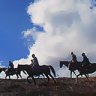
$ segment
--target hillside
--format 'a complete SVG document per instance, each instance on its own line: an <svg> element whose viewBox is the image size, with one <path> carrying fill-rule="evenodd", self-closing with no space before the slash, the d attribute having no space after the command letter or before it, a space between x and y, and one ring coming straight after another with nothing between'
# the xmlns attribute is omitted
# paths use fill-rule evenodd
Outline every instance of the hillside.
<svg viewBox="0 0 96 96"><path fill-rule="evenodd" d="M11 80L5 79L7 80L3 79L0 79L0 96L96 96L96 78L94 77L95 78L90 77L89 79L91 80L89 82L87 79L83 78L79 78L79 80L78 85L75 81L75 79L65 78L58 78L56 79L57 83L56 85L54 84L52 80L51 80L49 84L45 83L48 81L45 79L36 79L36 80L38 84L38 86L36 86L32 83L33 84L29 84L26 79L22 79L16 80L15 79Z"/></svg>

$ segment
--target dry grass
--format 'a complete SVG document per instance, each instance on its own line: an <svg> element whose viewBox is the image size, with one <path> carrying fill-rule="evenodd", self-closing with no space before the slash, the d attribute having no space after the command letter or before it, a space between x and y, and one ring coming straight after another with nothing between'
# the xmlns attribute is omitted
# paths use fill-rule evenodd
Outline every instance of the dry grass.
<svg viewBox="0 0 96 96"><path fill-rule="evenodd" d="M27 82L28 81L24 79L20 80L16 80L0 79L0 96L96 96L96 79L95 77L93 78L89 78L89 82L86 78L79 78L79 82L77 84L75 80L76 79L64 78L56 78L57 85L56 83L55 85L51 79L49 83L50 84L47 84L47 80L45 79L36 79L36 81L38 84L39 85L34 85L34 83L30 84Z"/></svg>

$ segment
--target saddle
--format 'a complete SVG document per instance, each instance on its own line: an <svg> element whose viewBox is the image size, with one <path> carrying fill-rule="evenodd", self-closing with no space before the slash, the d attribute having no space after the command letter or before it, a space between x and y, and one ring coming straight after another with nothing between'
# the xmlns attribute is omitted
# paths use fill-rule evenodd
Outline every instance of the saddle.
<svg viewBox="0 0 96 96"><path fill-rule="evenodd" d="M77 65L77 62L69 62L69 67L72 66Z"/></svg>
<svg viewBox="0 0 96 96"><path fill-rule="evenodd" d="M33 65L32 70L36 72L37 71L39 70L39 66L34 66Z"/></svg>
<svg viewBox="0 0 96 96"><path fill-rule="evenodd" d="M15 71L14 68L8 68L8 70L6 70L10 73L8 74L14 74Z"/></svg>

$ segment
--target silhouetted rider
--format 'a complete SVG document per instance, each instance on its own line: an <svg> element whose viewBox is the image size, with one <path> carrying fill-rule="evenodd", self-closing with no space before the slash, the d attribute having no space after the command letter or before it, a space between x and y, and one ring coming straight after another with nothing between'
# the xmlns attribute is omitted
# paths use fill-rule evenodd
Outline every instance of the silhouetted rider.
<svg viewBox="0 0 96 96"><path fill-rule="evenodd" d="M68 67L69 67L70 70L70 65L73 65L73 67L75 63L76 65L78 61L77 62L77 57L76 56L72 51L71 54L72 58L71 62L70 62Z"/></svg>
<svg viewBox="0 0 96 96"><path fill-rule="evenodd" d="M32 56L33 60L32 58L31 62L32 69L37 69L39 67L39 63L37 58L34 53L33 55L32 53Z"/></svg>
<svg viewBox="0 0 96 96"><path fill-rule="evenodd" d="M82 62L82 66L86 68L88 68L91 64L89 60L85 54L86 53L82 53L83 58Z"/></svg>
<svg viewBox="0 0 96 96"><path fill-rule="evenodd" d="M13 62L9 61L8 71L11 73L14 68L14 66Z"/></svg>
<svg viewBox="0 0 96 96"><path fill-rule="evenodd" d="M76 64L77 63L77 59L76 55L72 52L71 51L72 58L71 62Z"/></svg>

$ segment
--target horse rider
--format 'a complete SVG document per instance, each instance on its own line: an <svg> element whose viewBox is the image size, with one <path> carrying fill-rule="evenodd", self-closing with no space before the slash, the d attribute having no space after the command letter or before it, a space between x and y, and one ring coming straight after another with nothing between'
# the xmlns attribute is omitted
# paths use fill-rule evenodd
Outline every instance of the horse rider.
<svg viewBox="0 0 96 96"><path fill-rule="evenodd" d="M70 64L77 64L78 60L77 62L77 57L76 56L72 51L71 53L72 59L69 65L70 68Z"/></svg>
<svg viewBox="0 0 96 96"><path fill-rule="evenodd" d="M77 63L77 59L76 55L72 52L71 53L72 58L71 62L75 64Z"/></svg>
<svg viewBox="0 0 96 96"><path fill-rule="evenodd" d="M38 69L39 65L39 63L37 58L34 53L33 55L32 53L32 57L33 59L31 61L31 66L33 70Z"/></svg>
<svg viewBox="0 0 96 96"><path fill-rule="evenodd" d="M13 62L9 61L8 71L11 73L14 68L14 66Z"/></svg>
<svg viewBox="0 0 96 96"><path fill-rule="evenodd" d="M82 67L86 69L91 65L91 64L88 58L85 54L86 53L82 53L83 58L82 63Z"/></svg>

